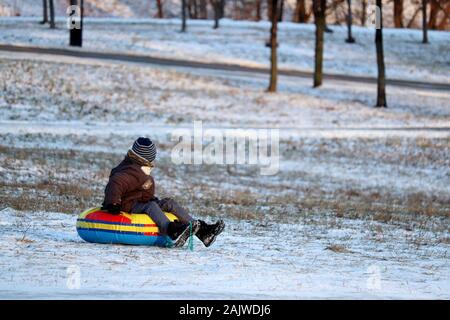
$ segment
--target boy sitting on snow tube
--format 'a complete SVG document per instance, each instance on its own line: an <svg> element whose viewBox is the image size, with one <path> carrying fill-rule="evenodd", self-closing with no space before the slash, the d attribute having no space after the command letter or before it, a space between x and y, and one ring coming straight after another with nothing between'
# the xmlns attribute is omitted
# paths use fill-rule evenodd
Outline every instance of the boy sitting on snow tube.
<svg viewBox="0 0 450 320"><path fill-rule="evenodd" d="M214 224L208 224L201 220L197 220L193 218L174 200L170 198L165 198L161 200L155 197L155 182L153 178L150 174L154 166L154 161L156 157L156 148L153 142L147 138L141 137L136 140L124 159L119 165L112 169L108 183L105 189L105 195L102 208L112 214L118 214L122 211L130 213L143 213L148 214L153 221L157 224L161 234L169 236L174 242L174 247L179 247L183 245L189 237L190 233L194 234L208 247L214 242L218 234L222 232L225 226L224 222L220 220ZM163 211L170 212L176 216L179 221L171 222L166 216Z"/></svg>

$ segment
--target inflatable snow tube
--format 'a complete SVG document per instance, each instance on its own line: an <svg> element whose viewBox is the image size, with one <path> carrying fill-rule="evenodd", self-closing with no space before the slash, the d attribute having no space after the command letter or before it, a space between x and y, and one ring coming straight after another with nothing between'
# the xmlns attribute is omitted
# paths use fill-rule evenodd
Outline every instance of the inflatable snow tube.
<svg viewBox="0 0 450 320"><path fill-rule="evenodd" d="M141 245L171 247L173 243L171 239L167 236L161 235L157 226L153 220L146 214L131 214L123 212L117 215L113 215L98 208L92 208L81 213L77 219L76 228L79 235L83 240L93 243L116 244ZM165 213L171 222L178 219L170 213Z"/></svg>

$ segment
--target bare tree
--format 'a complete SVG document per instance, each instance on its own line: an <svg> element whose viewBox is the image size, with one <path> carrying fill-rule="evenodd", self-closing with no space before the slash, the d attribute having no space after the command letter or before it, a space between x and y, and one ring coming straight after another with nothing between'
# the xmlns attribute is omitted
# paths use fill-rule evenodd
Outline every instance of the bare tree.
<svg viewBox="0 0 450 320"><path fill-rule="evenodd" d="M273 5L272 0L267 0L267 19L270 21L272 21L272 13L273 9L272 11Z"/></svg>
<svg viewBox="0 0 450 320"><path fill-rule="evenodd" d="M428 29L442 30L446 30L449 24L450 20L450 1L446 0L430 0L426 2L429 3L428 20L427 25ZM442 17L439 21L439 14Z"/></svg>
<svg viewBox="0 0 450 320"><path fill-rule="evenodd" d="M261 0L255 0L255 4L256 14L255 19L256 21L260 21L262 18L261 13L262 5Z"/></svg>
<svg viewBox="0 0 450 320"><path fill-rule="evenodd" d="M326 25L325 20L326 0L313 0L313 8L315 24L315 58L314 81L313 86L318 87L322 85L323 73L323 60L324 38L324 34Z"/></svg>
<svg viewBox="0 0 450 320"><path fill-rule="evenodd" d="M43 19L40 23L40 24L44 24L49 22L48 19L48 11L47 0L43 0Z"/></svg>
<svg viewBox="0 0 450 320"><path fill-rule="evenodd" d="M186 2L188 0L182 0L181 13L182 19L182 23L181 32L186 32L186 13L187 9Z"/></svg>
<svg viewBox="0 0 450 320"><path fill-rule="evenodd" d="M207 19L207 0L199 0L199 19Z"/></svg>
<svg viewBox="0 0 450 320"><path fill-rule="evenodd" d="M406 23L406 28L411 28L419 12L421 12L422 6L421 4L420 6L418 6L411 17L408 23Z"/></svg>
<svg viewBox="0 0 450 320"><path fill-rule="evenodd" d="M385 66L384 60L383 39L383 33L382 35L383 26L382 1L383 0L376 0L376 5L378 12L379 18L378 16L379 25L377 25L375 35L376 52L377 60L378 73L377 84L377 98L376 107L387 107L386 96L386 89Z"/></svg>
<svg viewBox="0 0 450 320"><path fill-rule="evenodd" d="M187 6L189 14L189 18L192 19L197 19L198 17L198 7L197 0L185 0L189 2L187 2Z"/></svg>
<svg viewBox="0 0 450 320"><path fill-rule="evenodd" d="M439 9L439 4L438 0L429 0L430 6L428 24L428 28L432 29L436 29L437 25L437 16L439 12L440 8Z"/></svg>
<svg viewBox="0 0 450 320"><path fill-rule="evenodd" d="M214 14L214 24L213 29L215 29L219 28L219 21L221 17L220 16L221 12L220 7L221 3L220 0L211 0L211 4L213 8Z"/></svg>
<svg viewBox="0 0 450 320"><path fill-rule="evenodd" d="M403 0L394 0L394 24L395 28L403 28Z"/></svg>
<svg viewBox="0 0 450 320"><path fill-rule="evenodd" d="M352 11L351 0L347 0L348 11L347 18L347 22L348 36L346 40L347 43L355 43L355 40L352 35Z"/></svg>
<svg viewBox="0 0 450 320"><path fill-rule="evenodd" d="M450 22L450 1L444 1L444 3L440 7L443 13L441 20L438 22L437 27L438 30L447 30L447 26L449 26Z"/></svg>
<svg viewBox="0 0 450 320"><path fill-rule="evenodd" d="M164 18L163 7L162 0L156 0L157 8L157 17L161 19Z"/></svg>
<svg viewBox="0 0 450 320"><path fill-rule="evenodd" d="M327 14L327 7L326 2L325 0L324 16L324 24L325 22L324 32L329 33L333 33L333 30L330 28L329 27L326 20ZM314 0L313 1L313 6L314 4Z"/></svg>
<svg viewBox="0 0 450 320"><path fill-rule="evenodd" d="M218 0L219 2L219 19L221 19L225 17L225 10L226 0Z"/></svg>
<svg viewBox="0 0 450 320"><path fill-rule="evenodd" d="M271 31L270 40L271 58L270 81L269 86L267 90L269 92L277 92L277 38L278 8L278 0L269 0L271 5Z"/></svg>
<svg viewBox="0 0 450 320"><path fill-rule="evenodd" d="M427 44L428 42L428 34L427 15L427 0L422 0L422 20L423 38L422 43Z"/></svg>
<svg viewBox="0 0 450 320"><path fill-rule="evenodd" d="M283 18L284 8L284 0L279 0L280 3L278 11L278 21L281 22L282 22Z"/></svg>
<svg viewBox="0 0 450 320"><path fill-rule="evenodd" d="M278 17L278 22L282 21L282 17L283 5L283 0L278 0L277 3L276 13ZM273 5L273 1L271 0L267 0L267 16L269 21L272 21Z"/></svg>
<svg viewBox="0 0 450 320"><path fill-rule="evenodd" d="M367 0L362 0L361 3L361 24L362 26L366 26L367 14Z"/></svg>
<svg viewBox="0 0 450 320"><path fill-rule="evenodd" d="M305 23L307 22L306 5L306 1L304 0L297 0L295 8L293 13L293 17L292 21L298 23Z"/></svg>
<svg viewBox="0 0 450 320"><path fill-rule="evenodd" d="M49 0L50 17L50 28L53 29L55 28L55 15L54 4L54 0Z"/></svg>

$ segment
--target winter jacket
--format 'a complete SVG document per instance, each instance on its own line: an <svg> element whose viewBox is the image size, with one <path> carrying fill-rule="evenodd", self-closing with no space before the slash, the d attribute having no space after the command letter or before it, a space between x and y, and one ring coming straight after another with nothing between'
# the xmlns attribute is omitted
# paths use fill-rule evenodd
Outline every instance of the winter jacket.
<svg viewBox="0 0 450 320"><path fill-rule="evenodd" d="M116 167L111 170L109 181L105 189L105 195L103 203L103 207L106 207L110 204L119 204L123 212L130 212L133 206L137 202L147 202L154 199L155 189L155 183L153 177L149 174L150 172L149 167L144 165L133 159L128 154L122 162Z"/></svg>

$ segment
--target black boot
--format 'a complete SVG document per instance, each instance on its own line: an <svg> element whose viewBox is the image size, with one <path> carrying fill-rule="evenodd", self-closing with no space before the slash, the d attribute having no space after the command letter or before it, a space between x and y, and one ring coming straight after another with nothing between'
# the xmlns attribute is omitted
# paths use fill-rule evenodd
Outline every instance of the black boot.
<svg viewBox="0 0 450 320"><path fill-rule="evenodd" d="M225 227L225 223L221 220L220 220L214 224L208 224L201 220L197 220L200 224L200 228L196 235L202 241L205 246L205 247L209 247L215 240L218 235L223 231Z"/></svg>
<svg viewBox="0 0 450 320"><path fill-rule="evenodd" d="M173 222L170 222L167 228L167 235L174 241L173 244L174 247L179 247L183 246L188 239L191 233L191 231L189 223L183 223L177 221ZM190 223L192 223L192 235L196 235L200 228L200 223L194 220Z"/></svg>

